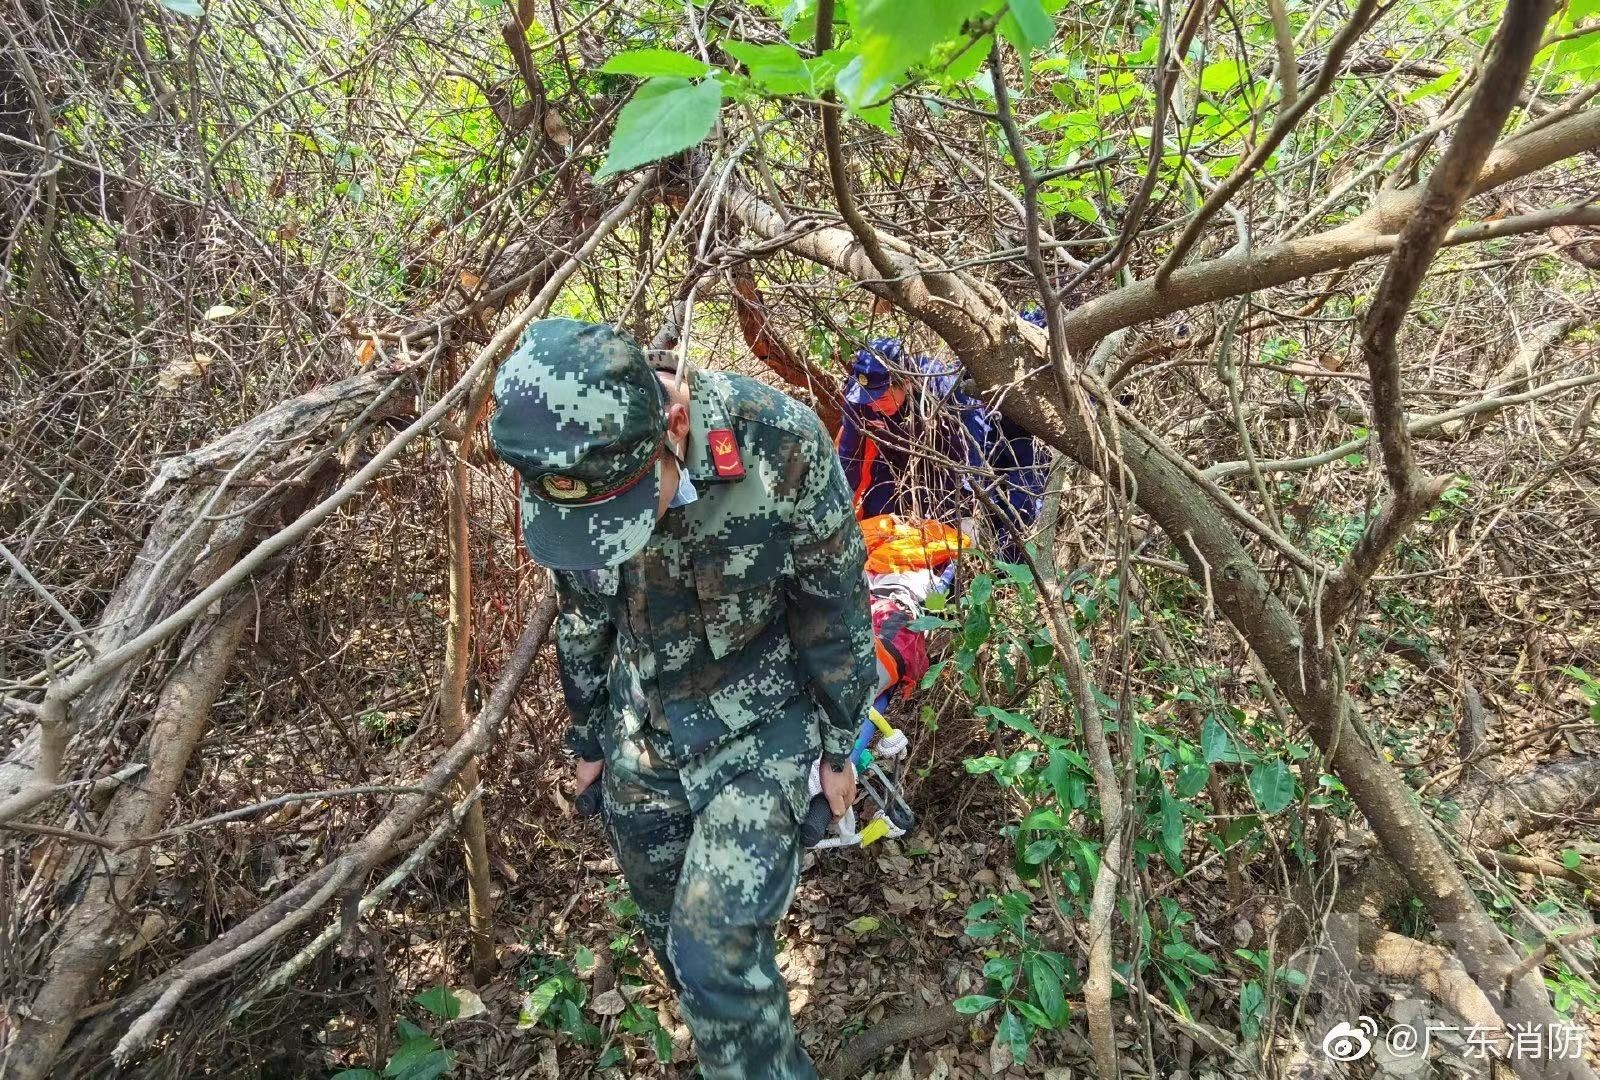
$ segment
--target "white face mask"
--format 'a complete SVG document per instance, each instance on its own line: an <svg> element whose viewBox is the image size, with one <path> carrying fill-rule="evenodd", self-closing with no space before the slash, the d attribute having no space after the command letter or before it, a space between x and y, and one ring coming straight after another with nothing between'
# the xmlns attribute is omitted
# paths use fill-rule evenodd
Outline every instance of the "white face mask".
<svg viewBox="0 0 1600 1080"><path fill-rule="evenodd" d="M678 465L677 471L679 479L677 489L668 505L669 509L685 506L698 500L698 492L689 475L683 456L669 449Z"/></svg>
<svg viewBox="0 0 1600 1080"><path fill-rule="evenodd" d="M688 505L698 500L698 492L681 461L679 467L679 482L677 490L669 504L669 508L675 508Z"/></svg>

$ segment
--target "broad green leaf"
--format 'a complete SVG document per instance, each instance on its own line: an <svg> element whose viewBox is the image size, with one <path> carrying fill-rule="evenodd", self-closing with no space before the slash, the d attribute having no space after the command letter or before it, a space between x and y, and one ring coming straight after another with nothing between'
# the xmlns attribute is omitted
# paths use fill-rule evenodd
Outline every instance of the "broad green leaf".
<svg viewBox="0 0 1600 1080"><path fill-rule="evenodd" d="M329 1080L380 1080L379 1074L371 1070L362 1068L344 1070L333 1075Z"/></svg>
<svg viewBox="0 0 1600 1080"><path fill-rule="evenodd" d="M1215 714L1208 714L1203 724L1201 735L1202 752L1206 763L1214 763L1230 760L1231 739L1226 728Z"/></svg>
<svg viewBox="0 0 1600 1080"><path fill-rule="evenodd" d="M413 1001L434 1016L446 1020L453 1020L461 1014L461 1003L448 988L437 986L416 994Z"/></svg>
<svg viewBox="0 0 1600 1080"><path fill-rule="evenodd" d="M1064 993L1060 975L1042 956L1036 955L1030 961L1030 978L1038 1004L1049 1021L1045 1026L1054 1029L1061 1027L1069 1019L1070 1011Z"/></svg>
<svg viewBox="0 0 1600 1080"><path fill-rule="evenodd" d="M1415 88L1404 96L1403 101L1408 104L1416 102L1449 90L1460 78L1463 72L1459 69L1451 69L1438 77L1428 81Z"/></svg>
<svg viewBox="0 0 1600 1080"><path fill-rule="evenodd" d="M1200 85L1202 90L1211 94L1222 94L1248 79L1247 70L1244 64L1235 59L1227 59L1205 65L1200 76Z"/></svg>
<svg viewBox="0 0 1600 1080"><path fill-rule="evenodd" d="M1581 856L1576 850L1570 849L1566 849L1561 852L1560 858L1563 865L1570 870L1577 870L1581 863Z"/></svg>
<svg viewBox="0 0 1600 1080"><path fill-rule="evenodd" d="M405 1041L392 1055L383 1072L383 1076L408 1080L420 1080L413 1072L420 1069L424 1072L438 1063L435 1056L444 1053L432 1038L424 1037ZM442 1073L442 1069L429 1075L436 1076ZM447 1058L444 1063L448 1067Z"/></svg>
<svg viewBox="0 0 1600 1080"><path fill-rule="evenodd" d="M178 14L193 18L202 18L205 14L205 9L195 0L160 0L162 6Z"/></svg>
<svg viewBox="0 0 1600 1080"><path fill-rule="evenodd" d="M1247 1038L1254 1038L1259 1034L1261 1016L1264 1008L1265 994L1259 981L1252 980L1245 983L1241 989L1239 1002L1240 1030Z"/></svg>
<svg viewBox="0 0 1600 1080"><path fill-rule="evenodd" d="M846 929L858 935L864 935L880 928L881 922L875 917L868 915L857 918L846 924Z"/></svg>
<svg viewBox="0 0 1600 1080"><path fill-rule="evenodd" d="M879 102L911 68L927 62L936 47L956 38L968 18L983 11L984 0L941 0L932 4L924 0L859 0L854 6L854 39L860 51L859 59L839 74L838 89L847 103L856 109Z"/></svg>
<svg viewBox="0 0 1600 1080"><path fill-rule="evenodd" d="M723 88L719 82L709 79L694 84L683 78L659 77L643 83L619 115L605 164L596 176L597 180L652 162L695 146L709 134L715 124L722 99Z"/></svg>
<svg viewBox="0 0 1600 1080"><path fill-rule="evenodd" d="M1161 845L1163 855L1174 873L1181 873L1183 868L1182 859L1182 852L1184 833L1183 819L1177 801L1163 785L1161 792L1161 810L1162 814Z"/></svg>
<svg viewBox="0 0 1600 1080"><path fill-rule="evenodd" d="M1059 815L1054 811L1048 808L1041 807L1034 810L1027 815L1020 824L1019 828L1024 831L1034 829L1049 831L1062 831L1066 827Z"/></svg>
<svg viewBox="0 0 1600 1080"><path fill-rule="evenodd" d="M1194 764L1184 768L1178 776L1175 786L1175 793L1181 798L1192 798L1205 788L1210 778L1210 769L1208 765Z"/></svg>
<svg viewBox="0 0 1600 1080"><path fill-rule="evenodd" d="M670 50L658 48L646 48L622 52L612 57L600 69L602 73L647 77L670 76L685 78L698 78L707 75L712 69L701 60Z"/></svg>
<svg viewBox="0 0 1600 1080"><path fill-rule="evenodd" d="M1030 864L1039 865L1046 861L1059 847L1059 842L1054 839L1046 838L1031 842L1027 846L1024 853L1025 860Z"/></svg>
<svg viewBox="0 0 1600 1080"><path fill-rule="evenodd" d="M1239 817L1228 823L1222 837L1223 845L1230 847L1244 839L1261 824L1258 815L1248 814Z"/></svg>
<svg viewBox="0 0 1600 1080"><path fill-rule="evenodd" d="M400 1043L405 1043L417 1040L425 1040L429 1038L427 1032L417 1024L401 1016L397 1021L396 1026L400 1036Z"/></svg>
<svg viewBox="0 0 1600 1080"><path fill-rule="evenodd" d="M968 995L955 1000L953 1006L957 1012L967 1015L973 1015L983 1011L999 1003L999 999L983 995Z"/></svg>
<svg viewBox="0 0 1600 1080"><path fill-rule="evenodd" d="M1034 50L1051 44L1055 31L1054 21L1039 0L1009 0L1010 17L1020 32L1021 41L1011 41L1021 49L1025 46Z"/></svg>
<svg viewBox="0 0 1600 1080"><path fill-rule="evenodd" d="M770 92L779 94L800 93L814 89L803 58L795 47L786 43L760 45L741 41L726 41L721 45L724 51L747 68L752 79Z"/></svg>
<svg viewBox="0 0 1600 1080"><path fill-rule="evenodd" d="M945 65L939 73L941 83L947 87L955 87L965 83L974 77L984 66L988 60L993 40L992 36L987 35L980 40L968 46Z"/></svg>
<svg viewBox="0 0 1600 1080"><path fill-rule="evenodd" d="M1021 1062L1025 1060L1031 1036L1029 1026L1008 1008L1000 1022L998 1035L1009 1044L1014 1061Z"/></svg>
<svg viewBox="0 0 1600 1080"><path fill-rule="evenodd" d="M562 976L555 976L547 979L525 997L517 1025L518 1030L530 1028L537 1024L562 991Z"/></svg>
<svg viewBox="0 0 1600 1080"><path fill-rule="evenodd" d="M1037 1006L1025 1000L1014 1000L1012 1004L1027 1022L1037 1028L1051 1029L1052 1025L1048 1016Z"/></svg>
<svg viewBox="0 0 1600 1080"><path fill-rule="evenodd" d="M1282 810L1292 801L1294 793L1294 781L1287 762L1280 760L1256 766L1251 769L1248 780L1249 788L1263 811L1268 814L1274 814Z"/></svg>

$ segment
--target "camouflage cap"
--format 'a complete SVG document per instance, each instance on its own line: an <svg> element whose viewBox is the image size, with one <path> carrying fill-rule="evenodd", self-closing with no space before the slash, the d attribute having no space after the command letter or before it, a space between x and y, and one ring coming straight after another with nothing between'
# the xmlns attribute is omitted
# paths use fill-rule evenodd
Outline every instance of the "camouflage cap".
<svg viewBox="0 0 1600 1080"><path fill-rule="evenodd" d="M660 453L665 439L664 394L639 344L613 326L552 317L531 324L497 375L494 388L499 407L489 427L496 453L520 473L524 540L534 560L560 570L596 569L621 563L642 549L657 522Z"/></svg>

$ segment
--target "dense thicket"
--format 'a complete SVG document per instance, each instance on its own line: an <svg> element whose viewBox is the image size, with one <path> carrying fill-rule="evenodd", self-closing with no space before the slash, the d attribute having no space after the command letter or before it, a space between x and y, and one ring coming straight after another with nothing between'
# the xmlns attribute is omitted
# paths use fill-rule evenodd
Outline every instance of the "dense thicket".
<svg viewBox="0 0 1600 1080"><path fill-rule="evenodd" d="M966 559L958 599L930 622L941 662L899 721L915 737L920 831L890 850L829 857L810 870L785 954L808 1043L846 1073L907 1038L937 1036L904 1068L944 1076L1083 1065L1098 1073L1272 1073L1324 1059L1323 1035L1361 1013L1485 1032L1436 1039L1434 1054L1471 1070L1496 1053L1520 1076L1592 1076L1586 1061L1516 1054L1507 1025L1586 1033L1600 1001L1591 917L1600 795L1596 271L1600 264L1600 10L1592 0L1193 3L863 0L704 4L121 0L69 5L10 0L0 24L0 439L0 747L2 1073L327 1075L347 1066L425 1075L683 1069L688 1050L591 833L566 818L543 578L520 549L514 489L481 434L491 371L529 320L551 312L620 323L644 342L781 383L832 419L849 353L883 333L964 364L973 389L1057 454L1046 512L1023 564Z"/></svg>

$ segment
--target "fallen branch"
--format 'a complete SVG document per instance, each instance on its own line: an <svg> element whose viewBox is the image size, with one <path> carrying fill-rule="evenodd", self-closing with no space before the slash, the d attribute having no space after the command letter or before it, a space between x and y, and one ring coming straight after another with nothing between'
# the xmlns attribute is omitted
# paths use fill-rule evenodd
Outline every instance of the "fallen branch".
<svg viewBox="0 0 1600 1080"><path fill-rule="evenodd" d="M445 838L458 828L471 807L479 804L483 788L479 785L470 791L464 799L454 807L449 817L443 821L391 872L361 898L358 905L358 917L369 914L434 851ZM227 1014L229 1020L236 1019L262 998L286 985L301 971L340 937L343 931L343 919L335 919L324 931L272 972L258 985L244 994L231 1005Z"/></svg>
<svg viewBox="0 0 1600 1080"><path fill-rule="evenodd" d="M547 591L511 654L482 712L416 785L418 793L404 797L366 836L257 912L139 990L125 1004L130 1011L159 996L133 1023L115 1048L114 1057L122 1063L139 1051L191 988L250 959L314 915L326 901L370 871L418 821L471 761L489 749L522 681L548 636L555 613L553 591Z"/></svg>
<svg viewBox="0 0 1600 1080"><path fill-rule="evenodd" d="M901 1042L940 1035L960 1026L966 1018L951 1005L946 1004L935 1008L920 1008L886 1018L842 1047L823 1069L821 1074L828 1080L845 1080L856 1075L888 1049Z"/></svg>

